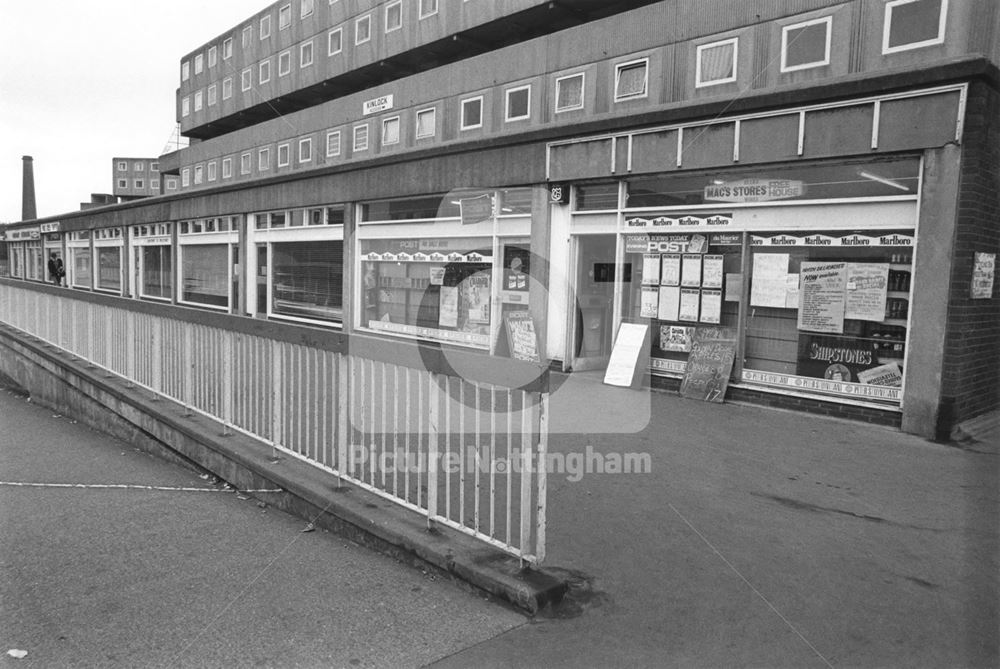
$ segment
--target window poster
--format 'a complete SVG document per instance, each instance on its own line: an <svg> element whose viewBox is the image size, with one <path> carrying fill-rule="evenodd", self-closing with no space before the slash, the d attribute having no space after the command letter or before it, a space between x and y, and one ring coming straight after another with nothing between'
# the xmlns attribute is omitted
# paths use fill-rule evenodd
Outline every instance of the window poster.
<svg viewBox="0 0 1000 669"><path fill-rule="evenodd" d="M640 293L640 317L645 318L658 318L659 292L659 287L654 287L642 286Z"/></svg>
<svg viewBox="0 0 1000 669"><path fill-rule="evenodd" d="M457 327L458 321L459 290L457 286L443 286L440 288L439 309L439 327Z"/></svg>
<svg viewBox="0 0 1000 669"><path fill-rule="evenodd" d="M700 323L719 324L721 317L722 292L718 290L704 290L701 295Z"/></svg>
<svg viewBox="0 0 1000 669"><path fill-rule="evenodd" d="M996 253L975 252L974 257L973 272L970 290L972 299L991 299L993 294L994 278L995 280L996 257Z"/></svg>
<svg viewBox="0 0 1000 669"><path fill-rule="evenodd" d="M659 320L672 321L677 321L679 316L680 296L680 288L675 286L661 286L659 289L659 300L657 316Z"/></svg>
<svg viewBox="0 0 1000 669"><path fill-rule="evenodd" d="M844 333L844 322L846 302L845 291L847 280L847 263L835 263L808 261L803 261L801 265L800 282L800 303L797 327L801 330L816 332L840 334Z"/></svg>
<svg viewBox="0 0 1000 669"><path fill-rule="evenodd" d="M642 285L658 285L660 282L660 267L661 261L660 254L644 254L642 268Z"/></svg>
<svg viewBox="0 0 1000 669"><path fill-rule="evenodd" d="M429 268L430 276L430 285L443 286L446 270L446 268L442 266L433 266Z"/></svg>
<svg viewBox="0 0 1000 669"><path fill-rule="evenodd" d="M680 292L680 300L678 320L683 321L697 322L699 317L700 297L701 290L695 289L682 288Z"/></svg>
<svg viewBox="0 0 1000 669"><path fill-rule="evenodd" d="M716 288L721 289L723 286L723 255L705 255L703 260L702 277L702 288Z"/></svg>
<svg viewBox="0 0 1000 669"><path fill-rule="evenodd" d="M787 278L789 259L789 253L755 253L753 260L753 269L750 300L751 306L786 308Z"/></svg>
<svg viewBox="0 0 1000 669"><path fill-rule="evenodd" d="M845 318L879 322L885 320L889 265L884 263L847 263Z"/></svg>
<svg viewBox="0 0 1000 669"><path fill-rule="evenodd" d="M701 286L702 274L702 256L697 254L684 254L683 258L681 280L681 285L685 287L697 287Z"/></svg>
<svg viewBox="0 0 1000 669"><path fill-rule="evenodd" d="M684 352L686 353L691 351L693 335L695 330L695 327L684 326L664 325L660 327L660 343L659 348L663 351Z"/></svg>
<svg viewBox="0 0 1000 669"><path fill-rule="evenodd" d="M680 285L681 267L681 256L678 254L664 254L662 257L662 262L661 285L674 286Z"/></svg>
<svg viewBox="0 0 1000 669"><path fill-rule="evenodd" d="M463 280L460 286L461 296L468 310L468 322L475 324L488 324L490 320L490 276L485 272L479 272Z"/></svg>
<svg viewBox="0 0 1000 669"><path fill-rule="evenodd" d="M725 292L724 299L728 302L738 302L742 300L743 280L743 273L727 273L725 280Z"/></svg>
<svg viewBox="0 0 1000 669"><path fill-rule="evenodd" d="M785 307L788 308L797 309L799 305L799 293L800 275L796 273L786 275L786 298Z"/></svg>
<svg viewBox="0 0 1000 669"><path fill-rule="evenodd" d="M859 382L868 385L873 385L895 387L902 387L902 371L896 361L876 367L858 372L857 377Z"/></svg>

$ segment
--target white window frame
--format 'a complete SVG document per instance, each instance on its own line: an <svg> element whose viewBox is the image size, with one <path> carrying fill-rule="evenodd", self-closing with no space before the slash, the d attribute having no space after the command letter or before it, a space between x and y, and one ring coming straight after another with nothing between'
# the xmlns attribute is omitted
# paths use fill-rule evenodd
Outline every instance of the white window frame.
<svg viewBox="0 0 1000 669"><path fill-rule="evenodd" d="M177 182L176 178L168 177L165 182L166 190L177 190Z"/></svg>
<svg viewBox="0 0 1000 669"><path fill-rule="evenodd" d="M217 88L217 84L211 84L207 89L207 105L210 106L217 104L218 98Z"/></svg>
<svg viewBox="0 0 1000 669"><path fill-rule="evenodd" d="M354 126L352 132L353 141L352 142L353 152L358 152L367 151L370 145L369 136L369 128L367 123L363 123ZM364 130L363 142L359 142L360 136L360 131Z"/></svg>
<svg viewBox="0 0 1000 669"><path fill-rule="evenodd" d="M261 17L259 27L259 40L263 40L269 38L271 34L271 15L268 14Z"/></svg>
<svg viewBox="0 0 1000 669"><path fill-rule="evenodd" d="M202 110L204 106L204 96L202 90L199 90L194 93L193 104L193 111L197 112Z"/></svg>
<svg viewBox="0 0 1000 669"><path fill-rule="evenodd" d="M314 0L300 0L300 19L303 19L313 14L315 6Z"/></svg>
<svg viewBox="0 0 1000 669"><path fill-rule="evenodd" d="M159 180L157 179L151 179L150 182L150 189L154 191L158 191L159 189Z"/></svg>
<svg viewBox="0 0 1000 669"><path fill-rule="evenodd" d="M136 161L133 166L133 170L137 172L144 171L144 167L145 167L144 163L137 161Z"/></svg>
<svg viewBox="0 0 1000 669"><path fill-rule="evenodd" d="M135 189L140 190L145 189L145 183L143 179L139 178L134 179L133 185Z"/></svg>
<svg viewBox="0 0 1000 669"><path fill-rule="evenodd" d="M816 68L829 65L831 56L832 23L833 15L829 15L822 17L782 27L780 72L784 73ZM790 31L820 24L826 24L825 54L823 61L817 61L791 66L787 65L788 45L788 35Z"/></svg>
<svg viewBox="0 0 1000 669"><path fill-rule="evenodd" d="M271 63L270 59L263 59L259 64L259 84L264 84L270 82L270 77Z"/></svg>
<svg viewBox="0 0 1000 669"><path fill-rule="evenodd" d="M328 31L328 55L331 56L341 53L343 50L343 31L341 26ZM337 35L337 48L333 49L333 41L334 35Z"/></svg>
<svg viewBox="0 0 1000 669"><path fill-rule="evenodd" d="M189 95L182 98L181 105L181 113L182 117L186 117L190 115L191 111L190 112L191 103Z"/></svg>
<svg viewBox="0 0 1000 669"><path fill-rule="evenodd" d="M128 165L127 161L118 161L117 163L117 167L118 171L128 171Z"/></svg>
<svg viewBox="0 0 1000 669"><path fill-rule="evenodd" d="M512 87L505 90L505 122L515 122L531 119L531 93L532 86L528 84L519 86ZM526 114L519 116L511 116L510 105L510 96L513 93L525 90L528 92L527 107Z"/></svg>
<svg viewBox="0 0 1000 669"><path fill-rule="evenodd" d="M203 182L204 172L204 167L202 164L194 165L193 178L193 182L196 186Z"/></svg>
<svg viewBox="0 0 1000 669"><path fill-rule="evenodd" d="M128 189L128 180L123 178L119 178L117 181L119 190L120 189Z"/></svg>
<svg viewBox="0 0 1000 669"><path fill-rule="evenodd" d="M158 172L159 170L159 166L158 162L154 162L150 163L150 171L154 172Z"/></svg>
<svg viewBox="0 0 1000 669"><path fill-rule="evenodd" d="M309 137L303 138L298 141L298 163L307 163L312 161L312 138Z"/></svg>
<svg viewBox="0 0 1000 669"><path fill-rule="evenodd" d="M252 67L248 67L243 69L241 73L241 91L246 92L251 90L253 86L252 81Z"/></svg>
<svg viewBox="0 0 1000 669"><path fill-rule="evenodd" d="M206 171L207 177L207 181L212 182L217 181L217 162L214 160L208 162Z"/></svg>
<svg viewBox="0 0 1000 669"><path fill-rule="evenodd" d="M261 172L270 170L270 147L265 147L258 149L258 171Z"/></svg>
<svg viewBox="0 0 1000 669"><path fill-rule="evenodd" d="M388 117L382 120L382 133L381 142L382 146L390 146L399 144L401 140L401 119L399 115ZM386 130L388 125L393 122L395 123L396 136L394 141L388 141Z"/></svg>
<svg viewBox="0 0 1000 669"><path fill-rule="evenodd" d="M327 131L326 138L326 157L335 157L340 155L342 150L341 134L340 130ZM331 144L335 139L335 145Z"/></svg>
<svg viewBox="0 0 1000 669"><path fill-rule="evenodd" d="M222 178L225 179L232 178L232 158L227 157L222 160Z"/></svg>
<svg viewBox="0 0 1000 669"><path fill-rule="evenodd" d="M207 64L209 68L216 66L218 61L218 46L212 45L208 50Z"/></svg>
<svg viewBox="0 0 1000 669"><path fill-rule="evenodd" d="M403 13L402 0L395 0L394 2L389 2L385 5L384 24L384 32L387 33L393 32L402 28L403 20ZM394 26L390 26L389 22L390 18L390 11L397 8L398 8L398 23Z"/></svg>
<svg viewBox="0 0 1000 669"><path fill-rule="evenodd" d="M188 81L190 78L190 61L182 61L181 66L181 82Z"/></svg>
<svg viewBox="0 0 1000 669"><path fill-rule="evenodd" d="M422 110L418 110L415 115L414 135L416 139L427 139L435 137L437 128L436 117L437 107L431 107ZM432 132L420 134L420 118L429 113L432 117Z"/></svg>
<svg viewBox="0 0 1000 669"><path fill-rule="evenodd" d="M181 170L181 186L185 188L190 186L190 168L186 167Z"/></svg>
<svg viewBox="0 0 1000 669"><path fill-rule="evenodd" d="M222 48L222 54L223 60L229 60L232 56L232 46L233 38L229 37L223 41Z"/></svg>
<svg viewBox="0 0 1000 669"><path fill-rule="evenodd" d="M355 45L359 45L371 41L371 13L358 18L355 22ZM364 39L360 39L360 30L362 25L366 25L367 34Z"/></svg>
<svg viewBox="0 0 1000 669"><path fill-rule="evenodd" d="M291 4L290 3L280 7L278 15L279 19L279 31L284 30L290 27L291 19Z"/></svg>
<svg viewBox="0 0 1000 669"><path fill-rule="evenodd" d="M310 67L314 61L314 44L312 40L308 40L300 45L300 68ZM308 54L308 60L307 57L307 52Z"/></svg>
<svg viewBox="0 0 1000 669"><path fill-rule="evenodd" d="M734 37L727 39L699 45L696 50L696 73L695 84L696 88L708 87L730 83L737 82L738 64L739 38ZM726 45L732 45L732 72L731 76L725 78L712 80L703 80L702 71L702 59L704 52L714 48L722 47Z"/></svg>
<svg viewBox="0 0 1000 669"><path fill-rule="evenodd" d="M468 131L482 128L484 123L485 106L483 94L466 98L461 100L460 105L460 117L459 122L460 131ZM467 104L478 102L479 106L479 119L478 124L466 125L466 116L465 111Z"/></svg>
<svg viewBox="0 0 1000 669"><path fill-rule="evenodd" d="M941 0L941 5L938 26L938 34L936 38L902 45L894 47L889 46L892 13L895 8L902 5L911 4L921 0L891 0L885 5L884 14L883 31L882 54L885 55L942 44L945 40L948 8L948 0Z"/></svg>
<svg viewBox="0 0 1000 669"><path fill-rule="evenodd" d="M240 157L241 162L240 167L240 175L246 175L251 174L252 170L252 152L243 152Z"/></svg>
<svg viewBox="0 0 1000 669"><path fill-rule="evenodd" d="M243 49L247 49L252 44L253 34L254 30L252 25L248 25L243 28L241 36L241 45Z"/></svg>
<svg viewBox="0 0 1000 669"><path fill-rule="evenodd" d="M278 54L278 71L279 77L290 74L290 64L291 50L286 50Z"/></svg>
<svg viewBox="0 0 1000 669"><path fill-rule="evenodd" d="M425 19L437 14L439 10L438 4L438 0L427 0L433 3L432 9L425 11L424 4L425 0L419 0L419 19Z"/></svg>
<svg viewBox="0 0 1000 669"><path fill-rule="evenodd" d="M195 55L194 60L193 71L194 75L201 74L204 70L204 55L200 53Z"/></svg>
<svg viewBox="0 0 1000 669"><path fill-rule="evenodd" d="M579 72L559 77L556 78L555 87L554 111L556 114L583 109L585 106L586 84L586 72ZM571 79L575 79L579 78L581 82L580 89L580 100L578 105L559 108L559 93L561 82Z"/></svg>
<svg viewBox="0 0 1000 669"><path fill-rule="evenodd" d="M232 77L227 77L223 79L222 92L222 99L224 100L228 99L232 97Z"/></svg>
<svg viewBox="0 0 1000 669"><path fill-rule="evenodd" d="M614 92L614 103L647 98L649 94L649 75L650 65L649 58L642 58L616 64L615 69ZM643 68L643 84L641 93L632 93L624 95L619 94L618 89L622 72L626 69L641 65Z"/></svg>
<svg viewBox="0 0 1000 669"><path fill-rule="evenodd" d="M277 155L277 163L278 167L287 167L290 163L290 143L278 144Z"/></svg>

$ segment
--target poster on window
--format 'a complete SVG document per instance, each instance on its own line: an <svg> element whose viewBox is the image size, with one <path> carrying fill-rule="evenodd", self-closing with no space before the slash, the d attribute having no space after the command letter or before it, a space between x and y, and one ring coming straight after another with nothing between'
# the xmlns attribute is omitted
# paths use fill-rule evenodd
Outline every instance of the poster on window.
<svg viewBox="0 0 1000 669"><path fill-rule="evenodd" d="M886 304L888 285L889 265L884 263L847 263L845 318L852 319L880 322L884 320L886 312Z"/></svg>
<svg viewBox="0 0 1000 669"><path fill-rule="evenodd" d="M970 289L971 299L988 299L992 298L995 275L996 261L996 253L975 252L974 257L973 271Z"/></svg>
<svg viewBox="0 0 1000 669"><path fill-rule="evenodd" d="M662 257L662 262L661 285L672 286L676 286L680 285L681 268L681 256L678 254L664 254Z"/></svg>
<svg viewBox="0 0 1000 669"><path fill-rule="evenodd" d="M721 319L722 292L718 290L704 290L701 295L700 322L710 324L719 324Z"/></svg>
<svg viewBox="0 0 1000 669"><path fill-rule="evenodd" d="M484 272L480 272L465 279L461 283L460 288L462 301L466 307L468 316L467 321L472 324L488 324L490 320L490 276Z"/></svg>
<svg viewBox="0 0 1000 669"><path fill-rule="evenodd" d="M697 287L701 286L702 274L702 256L694 254L684 254L682 266L681 285L685 287Z"/></svg>
<svg viewBox="0 0 1000 669"><path fill-rule="evenodd" d="M880 366L858 372L857 377L859 382L868 385L872 385L892 387L902 387L902 372L899 366L896 362L891 362Z"/></svg>
<svg viewBox="0 0 1000 669"><path fill-rule="evenodd" d="M721 289L723 286L723 255L704 255L702 274L702 288L714 288Z"/></svg>
<svg viewBox="0 0 1000 669"><path fill-rule="evenodd" d="M659 287L649 287L643 286L640 292L640 317L645 318L658 318L659 292Z"/></svg>
<svg viewBox="0 0 1000 669"><path fill-rule="evenodd" d="M750 300L751 306L786 308L786 298L787 289L786 276L788 275L789 253L756 253L753 259L753 269Z"/></svg>
<svg viewBox="0 0 1000 669"><path fill-rule="evenodd" d="M658 285L660 282L660 265L661 261L660 254L644 254L642 268L642 285Z"/></svg>
<svg viewBox="0 0 1000 669"><path fill-rule="evenodd" d="M797 326L799 330L825 333L840 334L844 333L844 322L846 302L847 263L835 263L802 261L800 273L800 300Z"/></svg>
<svg viewBox="0 0 1000 669"><path fill-rule="evenodd" d="M660 338L659 347L661 351L682 352L690 352L695 328L687 326L664 325L660 327Z"/></svg>
<svg viewBox="0 0 1000 669"><path fill-rule="evenodd" d="M681 291L678 320L683 321L697 322L699 318L699 312L701 291L697 289L692 289L682 288Z"/></svg>
<svg viewBox="0 0 1000 669"><path fill-rule="evenodd" d="M457 286L442 286L440 290L439 303L439 326L453 328L458 326L458 319L459 291Z"/></svg>
<svg viewBox="0 0 1000 669"><path fill-rule="evenodd" d="M659 301L657 315L658 320L673 321L678 321L680 302L680 288L675 286L661 286L659 289Z"/></svg>

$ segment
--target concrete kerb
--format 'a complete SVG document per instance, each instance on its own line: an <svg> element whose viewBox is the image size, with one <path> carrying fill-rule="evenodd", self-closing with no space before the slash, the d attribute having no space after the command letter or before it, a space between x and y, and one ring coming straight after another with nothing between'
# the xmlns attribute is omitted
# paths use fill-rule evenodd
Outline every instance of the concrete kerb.
<svg viewBox="0 0 1000 669"><path fill-rule="evenodd" d="M569 588L566 581L542 569L522 569L518 559L469 535L436 523L430 531L425 517L346 481L338 482L335 476L284 452L276 459L271 445L244 435L222 436L220 424L199 414L186 415L183 406L169 399L152 400L148 392L129 388L121 377L109 376L64 352L6 326L0 326L1 343L12 355L0 355L0 373L6 374L39 402L116 437L130 439L137 431L152 442L142 449L174 455L174 459L220 478L241 490L281 489L281 493L266 493L254 495L274 507L412 565L432 569L485 592L532 615L548 605L558 603Z"/></svg>

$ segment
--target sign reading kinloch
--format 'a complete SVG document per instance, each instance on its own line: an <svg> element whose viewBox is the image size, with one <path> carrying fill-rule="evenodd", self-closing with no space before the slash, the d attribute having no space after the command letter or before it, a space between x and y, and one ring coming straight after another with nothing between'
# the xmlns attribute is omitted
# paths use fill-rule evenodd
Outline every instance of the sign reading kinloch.
<svg viewBox="0 0 1000 669"><path fill-rule="evenodd" d="M394 107L394 98L392 93L388 95L382 96L363 102L363 114L368 115L385 111L390 110Z"/></svg>

